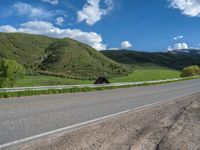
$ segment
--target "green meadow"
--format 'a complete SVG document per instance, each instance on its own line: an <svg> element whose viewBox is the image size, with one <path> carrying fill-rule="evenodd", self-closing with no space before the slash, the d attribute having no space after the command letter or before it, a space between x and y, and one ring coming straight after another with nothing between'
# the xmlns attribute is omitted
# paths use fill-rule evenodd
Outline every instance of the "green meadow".
<svg viewBox="0 0 200 150"><path fill-rule="evenodd" d="M60 85L70 85L83 84L87 84L92 83L92 81L86 80L77 80L73 79L65 78L50 76L39 75L37 76L26 76L22 79L17 81L15 85L17 87L35 86L43 86Z"/></svg>
<svg viewBox="0 0 200 150"><path fill-rule="evenodd" d="M162 67L150 64L146 64L144 65L139 65L134 67L133 72L126 76L118 77L109 79L109 80L111 83L120 82L132 82L145 81L156 80L167 79L176 78L180 77L180 72L175 70L164 67ZM15 86L17 87L32 86L41 86L60 85L67 85L86 84L91 84L95 81L93 80L77 80L73 79L65 78L50 76L39 75L37 76L27 76L24 78L20 80L18 80Z"/></svg>
<svg viewBox="0 0 200 150"><path fill-rule="evenodd" d="M134 82L143 81L160 80L167 79L176 78L180 77L180 72L176 70L171 69L164 67L159 66L152 64L151 64L147 63L149 64L139 65L135 65L132 73L131 73L127 76L113 78L109 81L114 82Z"/></svg>

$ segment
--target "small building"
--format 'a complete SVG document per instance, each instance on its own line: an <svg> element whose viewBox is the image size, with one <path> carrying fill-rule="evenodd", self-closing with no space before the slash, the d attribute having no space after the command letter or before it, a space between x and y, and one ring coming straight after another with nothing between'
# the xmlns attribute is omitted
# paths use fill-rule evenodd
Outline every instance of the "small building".
<svg viewBox="0 0 200 150"><path fill-rule="evenodd" d="M93 83L96 84L109 84L110 82L104 77L100 77Z"/></svg>

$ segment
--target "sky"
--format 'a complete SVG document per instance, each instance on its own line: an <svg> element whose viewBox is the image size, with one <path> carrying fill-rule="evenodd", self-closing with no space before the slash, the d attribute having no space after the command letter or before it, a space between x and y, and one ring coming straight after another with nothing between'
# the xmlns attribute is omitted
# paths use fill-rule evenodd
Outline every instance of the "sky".
<svg viewBox="0 0 200 150"><path fill-rule="evenodd" d="M176 49L200 48L200 0L0 0L0 32L21 32L35 34L39 34L57 38L63 38L68 37L87 44L98 50L113 49L113 50L126 49L144 51L164 51Z"/></svg>

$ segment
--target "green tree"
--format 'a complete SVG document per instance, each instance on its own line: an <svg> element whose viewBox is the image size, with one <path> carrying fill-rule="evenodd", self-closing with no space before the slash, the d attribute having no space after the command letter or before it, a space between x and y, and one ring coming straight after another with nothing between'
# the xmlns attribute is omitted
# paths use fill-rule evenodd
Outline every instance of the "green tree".
<svg viewBox="0 0 200 150"><path fill-rule="evenodd" d="M195 76L200 74L200 70L199 66L195 65L191 65L193 66L186 67L182 70L181 75L181 77L186 77Z"/></svg>
<svg viewBox="0 0 200 150"><path fill-rule="evenodd" d="M14 60L2 59L4 60L0 60L0 85L1 89L3 87L13 87L16 81L17 80L23 78L25 74L25 70L23 66L19 64Z"/></svg>

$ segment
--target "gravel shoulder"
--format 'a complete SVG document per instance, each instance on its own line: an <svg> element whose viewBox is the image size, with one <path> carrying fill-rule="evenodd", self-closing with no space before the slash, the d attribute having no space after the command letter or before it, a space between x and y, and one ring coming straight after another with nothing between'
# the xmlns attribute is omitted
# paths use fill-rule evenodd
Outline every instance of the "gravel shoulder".
<svg viewBox="0 0 200 150"><path fill-rule="evenodd" d="M181 98L178 98L173 101L169 102L164 102L161 104L140 109L115 117L91 124L81 128L56 134L50 136L26 143L12 147L6 148L9 149L14 150L18 149L23 150L161 150L165 149L176 150L178 149L183 150L200 150L200 93L199 93Z"/></svg>

